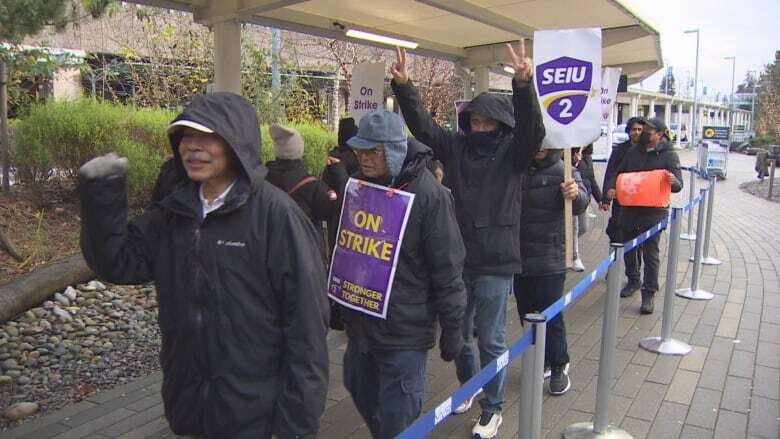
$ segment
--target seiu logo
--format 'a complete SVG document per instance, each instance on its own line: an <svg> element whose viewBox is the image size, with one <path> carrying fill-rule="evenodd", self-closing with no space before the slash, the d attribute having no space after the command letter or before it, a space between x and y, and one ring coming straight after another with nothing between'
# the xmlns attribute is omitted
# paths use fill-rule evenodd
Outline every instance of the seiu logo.
<svg viewBox="0 0 780 439"><path fill-rule="evenodd" d="M536 85L543 107L551 118L564 125L571 123L581 114L586 105L591 89L593 66L591 62L568 57L561 57L536 66Z"/></svg>
<svg viewBox="0 0 780 439"><path fill-rule="evenodd" d="M567 67L551 68L543 70L541 85L557 84L580 83L584 81L586 76L587 69L584 65L580 67Z"/></svg>

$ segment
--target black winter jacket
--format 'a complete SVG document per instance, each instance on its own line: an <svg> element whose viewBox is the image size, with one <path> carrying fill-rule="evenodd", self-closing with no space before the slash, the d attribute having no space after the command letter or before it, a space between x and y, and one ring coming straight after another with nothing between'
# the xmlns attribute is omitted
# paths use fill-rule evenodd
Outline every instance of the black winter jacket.
<svg viewBox="0 0 780 439"><path fill-rule="evenodd" d="M321 179L316 179L299 187L291 196L299 206L314 223L316 228L320 228L321 221L329 221L336 201L329 198L329 187ZM311 177L303 160L277 160L266 163L269 171L266 180L286 193L306 178Z"/></svg>
<svg viewBox="0 0 780 439"><path fill-rule="evenodd" d="M521 239L523 258L523 276L539 276L566 272L564 224L564 202L560 185L564 180L564 165L561 159L562 151L550 152L544 160L534 162L524 175L522 189ZM589 201L589 194L577 170L573 169L574 178L577 183L579 191L577 198L572 201L572 210L574 215L578 215L586 211Z"/></svg>
<svg viewBox="0 0 780 439"><path fill-rule="evenodd" d="M270 438L315 437L324 408L328 382L326 277L323 264L318 256L318 237L310 221L287 195L264 180L267 172L260 159L260 132L254 109L241 97L227 92L197 96L178 118L192 120L212 129L227 142L235 154L241 171L223 206L203 218L197 183L187 179L176 186L172 194L128 224L125 178L80 179L82 225L81 248L89 267L101 278L120 284L156 283L159 305L159 323L162 335L160 358L163 375L162 394L166 416L173 431L180 435L203 435L208 438ZM170 137L177 165L183 170L178 152L180 133Z"/></svg>
<svg viewBox="0 0 780 439"><path fill-rule="evenodd" d="M629 140L613 146L610 156L608 160L603 182L603 189L602 200L605 202L611 202L611 215L608 221L606 232L611 242L622 243L626 241L622 235L622 229L619 223L620 219L620 211L621 207L616 198L611 200L608 195L609 186L609 182L615 178L615 174L622 161L629 149L633 146L630 140Z"/></svg>
<svg viewBox="0 0 780 439"><path fill-rule="evenodd" d="M413 139L409 139L407 156L400 175L393 187L416 194L405 231L399 256L386 320L341 307L348 337L363 351L376 350L428 350L435 345L435 321L437 316L442 329L457 329L461 326L466 304L466 292L462 277L465 250L455 217L451 193L446 188L439 184L426 166L432 155L430 148ZM347 176L344 167L333 168L339 171L340 179L339 194L342 199ZM369 181L358 172L354 177Z"/></svg>
<svg viewBox="0 0 780 439"><path fill-rule="evenodd" d="M674 174L676 181L671 188L672 192L676 193L681 191L683 187L683 180L679 158L668 141L664 140L654 150L648 151L644 145L635 145L628 150L619 165L613 176L608 182L607 187L610 189L615 188L617 177L621 173L645 171L664 169ZM631 207L621 206L619 221L621 229L650 228L668 215L668 207L663 208ZM633 238L632 236L621 236L625 240Z"/></svg>
<svg viewBox="0 0 780 439"><path fill-rule="evenodd" d="M459 117L466 134L444 130L434 121L424 106L415 87L410 83L400 85L393 81L392 86L409 129L416 138L433 149L435 157L443 163L445 172L444 185L451 189L455 200L455 210L466 249L465 272L487 274L513 274L522 272L521 251L520 247L521 183L522 175L531 163L543 140L545 132L536 96L531 83L520 83L513 81L513 98L483 93L473 99ZM497 120L502 126L497 133L470 133L469 117L472 112Z"/></svg>
<svg viewBox="0 0 780 439"><path fill-rule="evenodd" d="M630 140L629 140L613 146L610 156L608 160L603 182L603 193L602 198L606 201L608 197L607 193L609 189L610 180L611 181L615 179L616 172L629 149L631 149L633 145ZM616 200L612 200L613 203L616 203Z"/></svg>
<svg viewBox="0 0 780 439"><path fill-rule="evenodd" d="M592 155L594 146L590 145L582 150L582 157L577 166L583 181L589 193L597 203L601 203L602 199L602 191L596 179Z"/></svg>

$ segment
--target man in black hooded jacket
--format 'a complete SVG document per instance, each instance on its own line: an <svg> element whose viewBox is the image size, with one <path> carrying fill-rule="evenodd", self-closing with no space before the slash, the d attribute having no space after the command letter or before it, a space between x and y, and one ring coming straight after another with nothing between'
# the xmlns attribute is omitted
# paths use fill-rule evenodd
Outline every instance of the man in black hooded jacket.
<svg viewBox="0 0 780 439"><path fill-rule="evenodd" d="M512 289L513 275L522 272L520 239L521 182L523 173L531 163L543 140L545 132L535 93L531 84L532 74L531 60L524 57L524 48L519 56L509 47L515 69L513 98L482 93L471 101L458 118L465 135L441 129L425 108L416 89L410 82L403 49L397 49L397 61L390 70L393 76L391 85L412 135L433 149L435 158L442 162L446 171L443 183L453 192L456 213L466 249L466 255L463 278L469 294L463 329L465 346L456 360L458 380L464 383L479 371L473 346L473 333L476 326L480 363L485 365L506 351L506 303ZM505 369L484 387L485 395L479 402L483 412L472 433L484 439L496 436L502 420ZM463 413L470 408L473 397L455 409L455 413Z"/></svg>
<svg viewBox="0 0 780 439"><path fill-rule="evenodd" d="M183 176L170 194L135 219L127 223L126 180L127 160L111 154L93 159L81 168L79 181L82 221L81 248L89 267L101 278L120 285L156 281L162 342L160 357L163 374L162 394L166 417L176 434L235 439L315 437L324 407L328 381L328 358L326 340L328 312L324 266L317 256L319 239L311 223L291 198L265 180L267 172L260 159L260 132L254 108L243 97L230 93L198 94L170 126L168 133L178 172Z"/></svg>
<svg viewBox="0 0 780 439"><path fill-rule="evenodd" d="M611 214L605 231L611 242L624 243L627 239L623 236L620 220L621 207L616 198L615 189L610 190L607 186L610 181L615 178L615 174L627 152L633 147L639 144L640 139L645 123L645 119L641 117L632 117L627 121L625 129L630 138L626 141L613 146L611 154L608 160L603 182L603 194L600 208L605 211L611 206ZM627 284L621 290L621 297L630 297L640 286L640 278L631 278L631 276L638 273L641 266L641 246L633 251L624 254L624 259L626 270L626 274L629 278Z"/></svg>
<svg viewBox="0 0 780 439"><path fill-rule="evenodd" d="M657 170L665 170L667 180L671 187L671 191L675 193L682 191L683 183L680 162L677 154L666 136L666 126L660 118L653 118L646 121L638 145L631 147L626 153L614 174L607 183L607 189L615 193L617 177L623 173ZM660 234L656 234L652 238L645 240L641 248L644 265L644 275L641 285L642 303L639 311L643 314L651 314L654 310L654 296L659 288L658 274L659 270L659 250ZM623 240L630 240L651 228L668 216L668 206L660 207L645 207L621 206L619 221ZM640 270L636 259L628 258L626 269L631 294L639 288ZM632 281L638 282L632 285Z"/></svg>

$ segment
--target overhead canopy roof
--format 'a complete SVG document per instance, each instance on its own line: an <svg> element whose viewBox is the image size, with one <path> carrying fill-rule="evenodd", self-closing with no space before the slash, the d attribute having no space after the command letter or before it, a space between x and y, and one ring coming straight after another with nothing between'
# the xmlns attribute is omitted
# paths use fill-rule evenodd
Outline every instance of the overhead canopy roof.
<svg viewBox="0 0 780 439"><path fill-rule="evenodd" d="M533 36L533 30L586 27L599 27L603 29L603 65L608 66L621 66L631 83L641 81L662 67L662 58L659 32L619 0L345 0L131 0L129 2L193 12L196 22L209 24L230 19L338 39L370 44L362 40L353 40L345 36L345 29L355 29L414 41L420 45L411 52L458 61L465 68L488 67L498 70L501 64L508 63L503 43ZM530 54L530 41L527 50Z"/></svg>

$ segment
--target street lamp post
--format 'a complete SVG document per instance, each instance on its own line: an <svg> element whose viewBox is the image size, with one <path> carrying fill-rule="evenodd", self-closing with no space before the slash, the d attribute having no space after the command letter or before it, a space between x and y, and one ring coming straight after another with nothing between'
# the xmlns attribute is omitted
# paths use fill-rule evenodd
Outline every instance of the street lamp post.
<svg viewBox="0 0 780 439"><path fill-rule="evenodd" d="M694 105L693 107L694 115L691 129L689 146L693 149L696 145L696 140L698 109L698 81L699 59L699 49L700 33L698 28L696 29L688 30L684 31L685 34L696 33L696 57L694 79Z"/></svg>
<svg viewBox="0 0 780 439"><path fill-rule="evenodd" d="M734 107L733 103L734 99L734 88L735 72L736 56L729 56L724 58L724 60L732 60L732 73L730 94L729 103L729 123L730 131L733 132L734 128Z"/></svg>
<svg viewBox="0 0 780 439"><path fill-rule="evenodd" d="M752 93L751 106L750 131L754 131L755 110L756 92L756 87L758 80L757 71L751 70L747 72L750 74L753 79Z"/></svg>

